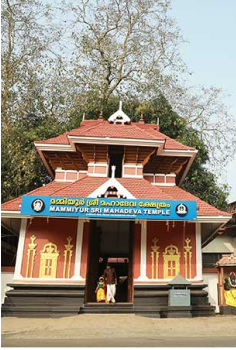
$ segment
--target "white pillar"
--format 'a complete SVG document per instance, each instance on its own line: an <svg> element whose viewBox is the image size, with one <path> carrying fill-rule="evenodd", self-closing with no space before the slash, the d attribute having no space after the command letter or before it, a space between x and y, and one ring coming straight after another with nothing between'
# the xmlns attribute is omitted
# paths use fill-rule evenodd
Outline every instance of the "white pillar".
<svg viewBox="0 0 236 350"><path fill-rule="evenodd" d="M201 238L201 223L196 223L196 277L193 279L197 280L201 280L203 279L202 272L202 255Z"/></svg>
<svg viewBox="0 0 236 350"><path fill-rule="evenodd" d="M86 280L80 275L81 265L82 249L83 239L84 221L83 219L78 219L77 230L76 248L75 263L75 272L73 278L72 276L72 280Z"/></svg>
<svg viewBox="0 0 236 350"><path fill-rule="evenodd" d="M140 276L135 280L138 281L144 281L148 280L148 278L146 274L146 263L147 253L146 255L147 249L147 222L146 220L142 220L141 223L141 247L140 266Z"/></svg>
<svg viewBox="0 0 236 350"><path fill-rule="evenodd" d="M19 238L17 252L15 268L13 280L22 279L21 271L23 255L25 239L27 224L27 220L26 218L22 218L21 221L20 233Z"/></svg>

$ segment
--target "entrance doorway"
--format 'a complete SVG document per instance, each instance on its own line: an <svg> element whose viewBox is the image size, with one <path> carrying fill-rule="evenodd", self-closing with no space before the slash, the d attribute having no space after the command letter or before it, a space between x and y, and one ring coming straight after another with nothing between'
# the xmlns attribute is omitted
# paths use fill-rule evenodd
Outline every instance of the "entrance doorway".
<svg viewBox="0 0 236 350"><path fill-rule="evenodd" d="M85 302L96 302L96 296L95 291L99 277L99 276L103 275L107 263L114 267L117 275L116 302L132 302L133 298L133 276L132 272L133 268L133 238L134 222L118 220L90 220L90 229L89 248L87 274L86 281Z"/></svg>

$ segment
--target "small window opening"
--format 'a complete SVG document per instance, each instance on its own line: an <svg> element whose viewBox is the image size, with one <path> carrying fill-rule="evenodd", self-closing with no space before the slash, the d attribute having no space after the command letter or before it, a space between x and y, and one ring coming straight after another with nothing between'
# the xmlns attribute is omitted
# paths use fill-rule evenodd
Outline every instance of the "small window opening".
<svg viewBox="0 0 236 350"><path fill-rule="evenodd" d="M122 168L123 160L124 150L123 146L110 146L109 149L109 160L110 158L109 167L109 175L107 176L111 177L112 172L111 168L114 164L116 166L115 175L116 178L121 178L122 176Z"/></svg>

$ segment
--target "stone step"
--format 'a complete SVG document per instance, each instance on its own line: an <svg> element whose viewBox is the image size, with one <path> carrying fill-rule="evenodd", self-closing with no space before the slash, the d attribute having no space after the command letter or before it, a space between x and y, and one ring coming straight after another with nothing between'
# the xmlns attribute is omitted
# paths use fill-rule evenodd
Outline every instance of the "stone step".
<svg viewBox="0 0 236 350"><path fill-rule="evenodd" d="M128 308L133 307L133 303L123 302L125 303L120 302L112 303L107 304L105 303L88 302L83 305L85 307L98 307L96 308L105 307L126 307Z"/></svg>
<svg viewBox="0 0 236 350"><path fill-rule="evenodd" d="M112 304L98 303L86 303L81 307L80 312L83 313L93 314L97 313L132 313L134 312L133 305L132 303L116 303Z"/></svg>
<svg viewBox="0 0 236 350"><path fill-rule="evenodd" d="M80 312L80 307L56 306L46 306L38 305L40 306L22 305L23 306L18 305L13 307L2 306L1 315L3 317L62 317L67 316L78 315Z"/></svg>

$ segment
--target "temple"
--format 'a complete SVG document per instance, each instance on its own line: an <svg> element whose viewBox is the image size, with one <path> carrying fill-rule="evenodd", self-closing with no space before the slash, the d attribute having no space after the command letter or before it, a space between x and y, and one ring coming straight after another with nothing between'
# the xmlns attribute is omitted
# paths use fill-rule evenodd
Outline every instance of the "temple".
<svg viewBox="0 0 236 350"><path fill-rule="evenodd" d="M73 315L86 312L130 312L157 317L174 317L185 313L189 316L210 315L214 314L214 307L209 304L208 297L202 275L202 245L223 225L231 218L230 214L219 210L182 189L181 186L197 154L197 150L182 144L161 133L157 124L145 124L142 117L136 124L123 112L121 104L119 108L106 122L101 116L96 120L84 120L78 128L51 139L34 142L35 146L51 178L52 182L2 205L2 222L5 227L14 227L19 236L13 281L9 286L2 308L2 316L22 316ZM99 277L103 274L107 261L115 267L118 279L115 305L106 305L96 304L95 290ZM180 301L184 293L178 295L179 304L170 304L170 290L176 288L173 281L178 284L178 288L190 291L190 303L186 305Z"/></svg>

